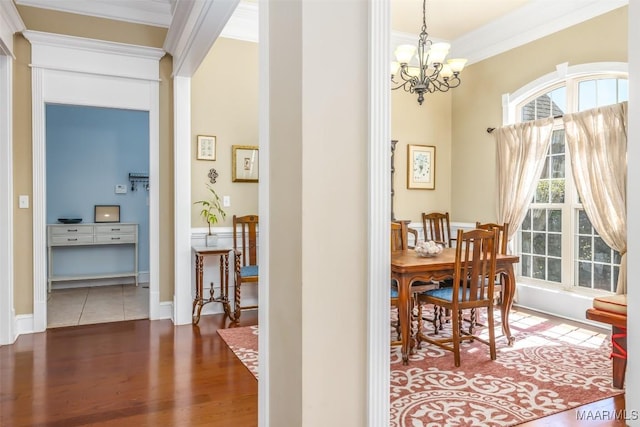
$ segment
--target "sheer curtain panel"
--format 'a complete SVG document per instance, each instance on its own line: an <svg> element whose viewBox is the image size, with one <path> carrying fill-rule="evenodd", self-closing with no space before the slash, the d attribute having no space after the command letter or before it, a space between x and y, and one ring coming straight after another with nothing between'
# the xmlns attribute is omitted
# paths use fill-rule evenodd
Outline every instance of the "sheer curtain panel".
<svg viewBox="0 0 640 427"><path fill-rule="evenodd" d="M605 243L622 255L616 291L620 294L626 294L627 285L626 274L626 236L627 226L626 215L627 139L627 102L570 114L564 115L566 138L575 182L583 207L593 226Z"/></svg>

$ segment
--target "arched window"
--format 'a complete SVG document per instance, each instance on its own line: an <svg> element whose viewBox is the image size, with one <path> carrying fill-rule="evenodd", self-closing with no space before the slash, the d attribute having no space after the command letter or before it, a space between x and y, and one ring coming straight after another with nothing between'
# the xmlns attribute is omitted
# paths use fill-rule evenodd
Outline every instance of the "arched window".
<svg viewBox="0 0 640 427"><path fill-rule="evenodd" d="M523 122L551 116L556 118L551 145L546 157L546 163L539 179L534 197L516 238L516 250L522 259L519 265L519 282L544 284L567 289L587 289L610 292L615 292L620 262L620 254L608 247L595 231L581 204L574 185L569 156L566 145L562 115L628 100L628 92L626 64L605 63L569 67L565 64L558 67L558 71L535 81L505 99L506 116L509 122Z"/></svg>

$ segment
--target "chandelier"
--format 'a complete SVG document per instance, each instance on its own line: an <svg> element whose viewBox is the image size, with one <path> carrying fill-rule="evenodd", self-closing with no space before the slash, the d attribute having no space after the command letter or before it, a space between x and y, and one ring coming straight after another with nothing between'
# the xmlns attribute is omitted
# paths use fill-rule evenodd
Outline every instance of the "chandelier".
<svg viewBox="0 0 640 427"><path fill-rule="evenodd" d="M396 85L391 88L395 90L401 88L408 92L418 94L418 101L421 106L424 99L424 92L433 93L437 91L445 92L460 85L461 81L459 75L466 63L467 59L450 59L444 63L450 47L449 43L433 43L428 37L426 22L426 0L423 0L423 16L422 27L418 42L417 51L415 45L399 45L395 51L396 60L391 65L391 82ZM415 54L418 66L410 65ZM402 81L396 81L395 77L399 77Z"/></svg>

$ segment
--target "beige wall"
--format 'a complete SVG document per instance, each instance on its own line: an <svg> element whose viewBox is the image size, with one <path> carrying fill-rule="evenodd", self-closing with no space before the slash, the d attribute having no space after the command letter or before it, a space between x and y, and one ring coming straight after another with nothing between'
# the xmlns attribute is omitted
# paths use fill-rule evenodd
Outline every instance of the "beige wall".
<svg viewBox="0 0 640 427"><path fill-rule="evenodd" d="M453 92L452 128L453 151L452 164L452 219L458 221L473 222L477 220L492 221L496 220L495 203L495 142L493 137L486 132L486 127L498 127L502 125L502 95L513 92L537 78L554 71L557 64L568 62L570 66L584 63L614 61L627 62L627 6L536 41L472 65L463 71L463 84Z"/></svg>
<svg viewBox="0 0 640 427"><path fill-rule="evenodd" d="M160 301L169 301L173 299L173 126L172 81L171 77L172 61L169 56L160 61L160 151L160 227L163 231L160 235ZM48 32L161 48L166 34L166 29L89 17L34 8L18 6L18 9L28 30ZM14 66L14 111L13 120L14 144L13 148L14 172L14 195L32 195L32 138L31 115L31 70L28 66L31 58L31 50L29 42L19 34L14 38L16 59ZM14 302L17 315L33 313L33 280L32 209L18 209L15 203L14 214Z"/></svg>
<svg viewBox="0 0 640 427"><path fill-rule="evenodd" d="M408 93L400 89L391 92L391 129L392 139L399 141L396 146L395 161L394 188L395 192L394 203L394 212L396 219L409 220L421 222L421 212L429 212L436 211L445 212L451 210L451 102L452 98L451 92L443 93L426 94L423 104L419 105L417 101L417 95ZM435 190L407 189L407 146L410 144L435 146Z"/></svg>
<svg viewBox="0 0 640 427"><path fill-rule="evenodd" d="M219 38L214 45L194 75L191 82L192 180L192 200L196 201L209 197L206 184L210 183L208 175L210 169L215 168L219 175L213 187L220 197L227 195L231 197L231 206L225 209L227 215L226 220L217 224L219 226L232 226L232 215L258 214L258 183L232 182L232 145L258 146L258 44L254 43L223 38ZM217 136L216 161L196 160L197 135L208 135ZM193 227L206 227L206 222L199 215L200 208L195 204L192 208L191 223Z"/></svg>

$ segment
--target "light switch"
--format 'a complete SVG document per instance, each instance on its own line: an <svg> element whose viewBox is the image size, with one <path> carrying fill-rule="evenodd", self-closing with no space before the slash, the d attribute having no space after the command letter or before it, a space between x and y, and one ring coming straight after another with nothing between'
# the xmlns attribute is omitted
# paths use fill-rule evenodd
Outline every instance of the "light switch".
<svg viewBox="0 0 640 427"><path fill-rule="evenodd" d="M119 185L115 185L115 193L118 194L126 194L127 192L127 186L123 184L117 184Z"/></svg>
<svg viewBox="0 0 640 427"><path fill-rule="evenodd" d="M231 207L230 196L223 196L223 207Z"/></svg>
<svg viewBox="0 0 640 427"><path fill-rule="evenodd" d="M29 196L27 195L19 195L19 208L24 209L30 208L29 207Z"/></svg>

